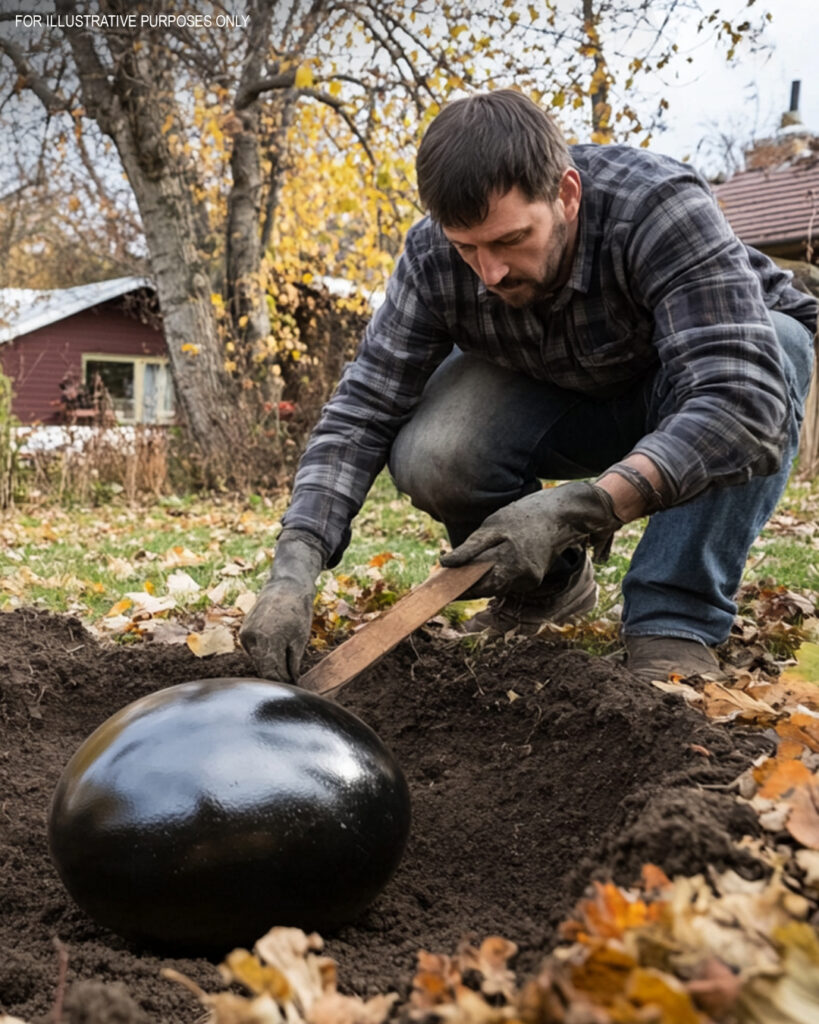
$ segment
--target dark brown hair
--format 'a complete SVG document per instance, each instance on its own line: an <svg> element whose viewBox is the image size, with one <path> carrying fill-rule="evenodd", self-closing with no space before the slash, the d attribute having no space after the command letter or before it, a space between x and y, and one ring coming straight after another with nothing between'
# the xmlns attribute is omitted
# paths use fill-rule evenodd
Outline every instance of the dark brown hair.
<svg viewBox="0 0 819 1024"><path fill-rule="evenodd" d="M503 195L516 185L530 201L544 200L552 203L557 199L562 173L573 164L565 140L547 114L522 94L509 88L453 101L444 108L429 125L418 151L416 167L420 200L435 221L449 227L470 227L482 221L488 213L490 195L495 192Z"/></svg>

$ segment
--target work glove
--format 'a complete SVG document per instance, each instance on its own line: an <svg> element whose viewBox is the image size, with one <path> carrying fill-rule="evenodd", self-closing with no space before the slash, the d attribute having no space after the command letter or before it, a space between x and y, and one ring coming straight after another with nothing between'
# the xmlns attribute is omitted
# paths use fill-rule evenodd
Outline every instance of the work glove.
<svg viewBox="0 0 819 1024"><path fill-rule="evenodd" d="M465 593L464 597L475 598L532 590L540 584L556 557L569 547L590 543L596 560L607 558L613 534L624 523L615 513L610 495L600 487L588 482L571 482L553 488L539 491L509 504L488 516L465 542L440 559L441 566L453 567L476 561L493 562L493 568Z"/></svg>
<svg viewBox="0 0 819 1024"><path fill-rule="evenodd" d="M317 578L324 565L324 553L317 539L309 532L293 528L282 530L276 547L272 571L240 630L239 639L262 677L285 682L297 683L302 658L310 635Z"/></svg>

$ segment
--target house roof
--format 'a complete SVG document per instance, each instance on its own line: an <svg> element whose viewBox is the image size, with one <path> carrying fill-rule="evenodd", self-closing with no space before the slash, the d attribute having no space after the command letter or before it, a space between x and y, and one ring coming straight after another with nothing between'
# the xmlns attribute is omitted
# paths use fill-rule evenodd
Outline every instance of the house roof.
<svg viewBox="0 0 819 1024"><path fill-rule="evenodd" d="M813 157L784 166L773 168L748 170L736 174L724 183L714 186L714 191L722 209L735 232L743 241L756 247L761 247L785 243L800 243L807 240L812 231L814 237L819 238L819 159Z"/></svg>
<svg viewBox="0 0 819 1024"><path fill-rule="evenodd" d="M0 344L54 323L102 303L144 287L154 288L149 278L132 276L113 279L67 289L49 290L19 289L0 289Z"/></svg>

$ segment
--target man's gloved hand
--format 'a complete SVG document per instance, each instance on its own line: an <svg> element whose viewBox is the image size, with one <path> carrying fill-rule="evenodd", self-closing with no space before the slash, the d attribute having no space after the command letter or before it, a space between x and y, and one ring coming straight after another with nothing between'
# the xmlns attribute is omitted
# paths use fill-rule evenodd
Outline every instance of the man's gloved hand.
<svg viewBox="0 0 819 1024"><path fill-rule="evenodd" d="M239 633L239 639L262 677L285 682L297 683L301 660L309 638L317 578L323 567L325 557L319 541L309 532L297 529L284 529L281 534L276 547L271 575L259 594Z"/></svg>
<svg viewBox="0 0 819 1024"><path fill-rule="evenodd" d="M470 598L502 595L511 591L522 592L538 586L555 558L567 548L590 541L596 559L607 556L613 534L624 522L615 514L611 497L605 490L589 482L572 482L526 496L493 513L457 548L439 560L442 566L452 567L475 561L491 561L494 567L463 596Z"/></svg>

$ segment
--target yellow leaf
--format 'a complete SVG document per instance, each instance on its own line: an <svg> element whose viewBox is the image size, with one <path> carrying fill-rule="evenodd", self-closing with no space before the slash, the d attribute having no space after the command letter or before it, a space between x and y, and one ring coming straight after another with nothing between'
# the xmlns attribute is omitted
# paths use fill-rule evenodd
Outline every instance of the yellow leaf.
<svg viewBox="0 0 819 1024"><path fill-rule="evenodd" d="M193 355L198 355L200 351L200 347L192 343L186 343L181 346L181 352Z"/></svg>
<svg viewBox="0 0 819 1024"><path fill-rule="evenodd" d="M242 984L256 995L267 994L282 1002L292 1000L292 989L285 975L273 965L264 965L251 953L244 949L234 949L225 959L224 966L233 978Z"/></svg>
<svg viewBox="0 0 819 1024"><path fill-rule="evenodd" d="M294 86L299 89L304 89L311 88L314 82L313 72L309 65L303 64L296 70L294 82Z"/></svg>
<svg viewBox="0 0 819 1024"><path fill-rule="evenodd" d="M129 598L123 598L114 605L109 610L104 617L109 618L121 615L126 611L132 607L133 603Z"/></svg>
<svg viewBox="0 0 819 1024"><path fill-rule="evenodd" d="M702 1018L695 1009L688 994L678 979L660 970L637 967L630 974L626 988L626 995L639 1006L659 1010L659 1016L653 1015L651 1019L656 1020L658 1024L700 1024Z"/></svg>
<svg viewBox="0 0 819 1024"><path fill-rule="evenodd" d="M330 95L334 97L338 97L341 93L342 89L341 83L338 81L334 81L329 84L328 90Z"/></svg>

